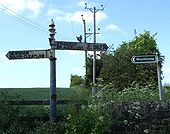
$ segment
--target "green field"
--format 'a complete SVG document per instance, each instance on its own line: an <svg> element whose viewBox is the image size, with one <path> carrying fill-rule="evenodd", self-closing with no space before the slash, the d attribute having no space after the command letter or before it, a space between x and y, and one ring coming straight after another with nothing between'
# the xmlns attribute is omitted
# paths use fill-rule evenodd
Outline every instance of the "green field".
<svg viewBox="0 0 170 134"><path fill-rule="evenodd" d="M28 100L26 101L33 100L49 100L50 98L50 89L48 88L1 88L0 91L0 101L4 100L7 101L17 101ZM76 87L72 88L57 88L57 99L60 100L74 100L78 102L83 99L84 100L88 99L88 98L90 95L90 90L81 89L80 87ZM35 117L47 116L48 119L46 120L49 120L49 110L50 112L49 106L41 105L28 105L30 106L24 105L20 106L16 105L18 106L12 106L16 108L20 107L19 108L21 113L23 113L28 116ZM65 116L70 112L74 111L75 107L75 105L73 104L69 104L65 105L58 105L57 108L58 116Z"/></svg>
<svg viewBox="0 0 170 134"><path fill-rule="evenodd" d="M33 131L32 127L35 127L41 125L45 122L49 122L50 111L50 107L47 105L48 106L42 105L32 105L26 106L28 105L14 106L10 105L5 101L26 100L49 100L50 96L50 89L48 88L1 88L0 91L0 99L1 103L0 108L0 121L1 119L0 128L0 133L13 132L17 134L18 133L23 133L18 130L22 130L23 132L24 133L28 131ZM88 99L90 95L90 90L79 88L81 87L74 87L72 88L57 88L57 99L60 100L74 100L78 102L83 99L84 100ZM67 116L67 115L72 113L77 112L77 107L73 104L67 104L65 105L57 105L57 120L58 122L66 120ZM8 123L9 129L5 127ZM18 126L22 128L14 128ZM25 124L24 126L21 124ZM39 123L38 125L36 124Z"/></svg>
<svg viewBox="0 0 170 134"><path fill-rule="evenodd" d="M7 96L6 97L10 100L19 100L17 99L22 100L48 100L50 97L50 89L48 88L1 88L0 90L1 92L6 93ZM89 90L84 91L81 91L79 87L74 87L76 88L57 88L57 99L70 99L72 100L77 99L81 99L82 97L85 98L88 96L89 96ZM1 97L0 97L1 100L3 98ZM82 93L83 92L83 95Z"/></svg>
<svg viewBox="0 0 170 134"><path fill-rule="evenodd" d="M121 92L119 92L112 88L112 85L108 85L103 87L101 91L95 96L91 96L91 89L84 89L80 87L64 88L57 88L57 99L62 100L75 100L79 103L81 99L82 100L88 101L88 104L79 105L79 108L75 104L57 105L57 120L56 125L52 126L49 122L50 109L49 106L42 105L36 106L29 105L29 106L24 105L18 106L14 106L7 103L7 101L12 100L49 100L50 94L50 88L6 88L0 89L0 101L1 99L0 108L0 134L9 134L7 133L20 134L24 133L33 134L53 134L58 133L73 134L77 133L88 134L88 133L95 134L100 134L111 131L118 127L117 125L126 121L126 116L120 113L122 112L120 108L119 104L124 103L129 104L127 103L146 102L157 102L159 99L158 89L153 89L153 86L144 87L140 87L136 86L125 89ZM145 129L151 132L154 131L159 133L160 132L169 131L170 122L170 118L165 118L167 124L165 126L163 125L160 126L160 121L157 121L158 117L153 116L153 121L154 127L151 125L149 129L147 128ZM140 125L139 122L141 120L133 120L141 111L130 109L132 111L128 121L132 123L129 127L131 128L128 132L133 132L136 125ZM170 100L170 87L164 87L165 96L165 100L168 101ZM112 118L114 112L118 113L116 117ZM158 127L161 127L161 129L157 130Z"/></svg>
<svg viewBox="0 0 170 134"><path fill-rule="evenodd" d="M48 88L0 88L0 99L2 99L2 93L5 93L8 100L48 100L50 97L50 89ZM74 87L72 88L57 88L57 99L66 99L73 100L86 99L90 96L91 92L90 89L83 89L79 87ZM166 100L169 99L170 91L170 87L166 86L168 87L164 87L164 91ZM158 94L158 91L154 92L156 93L157 92Z"/></svg>

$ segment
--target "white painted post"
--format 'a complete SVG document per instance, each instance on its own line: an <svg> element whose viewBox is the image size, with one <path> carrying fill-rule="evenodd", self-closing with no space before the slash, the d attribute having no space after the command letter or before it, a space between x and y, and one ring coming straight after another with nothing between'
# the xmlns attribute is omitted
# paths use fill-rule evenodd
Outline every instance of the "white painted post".
<svg viewBox="0 0 170 134"><path fill-rule="evenodd" d="M158 53L156 54L157 62L157 73L158 81L159 95L159 99L160 101L163 100L163 92L162 88L161 75L161 61L160 61Z"/></svg>

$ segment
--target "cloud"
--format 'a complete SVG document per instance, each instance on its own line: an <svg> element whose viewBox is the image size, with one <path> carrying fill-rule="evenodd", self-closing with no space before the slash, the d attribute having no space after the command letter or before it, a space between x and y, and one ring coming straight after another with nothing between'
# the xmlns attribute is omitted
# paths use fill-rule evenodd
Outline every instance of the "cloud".
<svg viewBox="0 0 170 134"><path fill-rule="evenodd" d="M106 26L106 30L117 31L121 30L120 29L117 25L111 24L110 24Z"/></svg>
<svg viewBox="0 0 170 134"><path fill-rule="evenodd" d="M26 6L27 10L28 8L31 12L32 10L33 16L37 17L35 16L38 16L41 10L41 8L45 7L44 6L43 3L38 0L28 0L30 1L25 1Z"/></svg>
<svg viewBox="0 0 170 134"><path fill-rule="evenodd" d="M48 11L46 15L49 16L58 16L59 15L60 16L64 14L64 12L58 9L52 9L48 10Z"/></svg>
<svg viewBox="0 0 170 134"><path fill-rule="evenodd" d="M88 23L92 23L93 21L93 13L92 13L89 11L77 11L72 13L70 12L65 12L58 9L51 9L47 12L47 16L52 17L56 16L57 19L62 21L73 22L82 23L82 19L81 15L83 15L83 17L86 21ZM106 13L100 11L96 13L96 21L101 21L107 18L107 17Z"/></svg>
<svg viewBox="0 0 170 134"><path fill-rule="evenodd" d="M83 17L86 21L88 23L92 23L93 21L93 14L91 12L87 12L77 11L78 12L71 13L67 13L63 16L59 16L61 17L58 19L71 22L78 22L82 23L82 20L81 15L83 15ZM106 17L107 19L107 15L103 12L98 12L96 15L96 21L100 21L105 19Z"/></svg>
<svg viewBox="0 0 170 134"><path fill-rule="evenodd" d="M97 7L98 4L94 2L87 2L86 0L82 0L78 2L77 1L77 5L80 7L86 8L85 7L85 3L89 4L86 6L88 7Z"/></svg>
<svg viewBox="0 0 170 134"><path fill-rule="evenodd" d="M32 12L32 16L36 17L38 14L39 16L39 14L41 10L44 6L42 2L39 1L41 0L0 0L0 4L1 4L0 8L5 11L13 15L17 15L14 13L22 13L27 10Z"/></svg>
<svg viewBox="0 0 170 134"><path fill-rule="evenodd" d="M88 3L84 0L80 0L82 1L77 2L77 5L80 7L85 7L85 3Z"/></svg>
<svg viewBox="0 0 170 134"><path fill-rule="evenodd" d="M23 0L0 0L0 4L4 5L0 7L3 7L1 8L8 7L6 8L4 9L7 10L7 8L17 13L18 13L22 12L25 8L25 1Z"/></svg>
<svg viewBox="0 0 170 134"><path fill-rule="evenodd" d="M58 19L63 21L74 22L81 22L82 24L82 20L81 15L85 13L81 11L76 11L78 12L70 13L65 13L64 16L59 16Z"/></svg>
<svg viewBox="0 0 170 134"><path fill-rule="evenodd" d="M94 18L93 17L93 13L88 9L83 11L67 12L66 12L61 9L59 9L55 7L56 8L51 8L48 10L46 15L49 17L55 17L55 15L57 19L61 21L72 22L82 23L82 17L81 17L83 14L83 17L86 21L88 23L93 23ZM107 18L108 17L106 13L100 10L96 12L96 21L101 21ZM85 7L85 3L87 3L86 0L80 0L82 1L78 1L71 3L75 6L73 7ZM97 6L97 3L92 2L88 2L88 7L92 7L92 11L94 6Z"/></svg>

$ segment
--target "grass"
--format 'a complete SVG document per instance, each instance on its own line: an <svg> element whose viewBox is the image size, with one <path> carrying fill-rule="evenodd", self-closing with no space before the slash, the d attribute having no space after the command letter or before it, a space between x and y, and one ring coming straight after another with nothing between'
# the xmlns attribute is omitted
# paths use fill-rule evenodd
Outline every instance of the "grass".
<svg viewBox="0 0 170 134"><path fill-rule="evenodd" d="M50 98L50 89L48 88L1 88L0 91L2 91L6 92L8 100L39 100L45 100ZM79 87L74 87L72 88L57 88L57 99L70 99L74 100L75 99L87 98L90 94L88 90L83 90ZM0 99L2 99L1 95L0 94Z"/></svg>
<svg viewBox="0 0 170 134"><path fill-rule="evenodd" d="M8 101L9 100L49 100L50 98L50 89L48 88L1 88L0 91L0 100L2 100L4 99ZM89 99L87 98L91 95L90 94L89 90L85 90L79 87L73 87L71 88L57 88L57 99L60 100L76 100L78 101L83 99L84 100ZM20 113L24 113L26 116L33 117L40 117L47 116L49 121L49 113L50 109L49 106L39 105L40 106L34 105L29 106L23 105L25 106L16 106L14 107L19 107ZM74 104L69 104L65 105L58 105L57 108L57 112L58 116L65 117L71 112L73 112L76 110Z"/></svg>
<svg viewBox="0 0 170 134"><path fill-rule="evenodd" d="M48 88L12 88L8 89L1 89L1 91L5 91L8 95L8 99L11 100L17 100L19 99L24 100L22 99L27 100L31 99L29 100L43 99L47 99L49 95L48 94Z"/></svg>

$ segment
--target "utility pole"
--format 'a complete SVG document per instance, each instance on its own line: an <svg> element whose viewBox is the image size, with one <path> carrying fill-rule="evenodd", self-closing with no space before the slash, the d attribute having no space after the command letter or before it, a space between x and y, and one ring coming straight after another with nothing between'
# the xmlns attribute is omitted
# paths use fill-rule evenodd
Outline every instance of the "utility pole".
<svg viewBox="0 0 170 134"><path fill-rule="evenodd" d="M51 19L51 21L49 25L49 32L50 38L49 36L49 41L51 48L50 47L51 55L49 59L50 59L50 121L53 125L55 123L56 119L56 97L57 99L56 94L56 64L55 49L55 39L54 37L56 32L55 31L55 25L53 19Z"/></svg>
<svg viewBox="0 0 170 134"><path fill-rule="evenodd" d="M94 33L87 33L86 30L86 22L84 18L83 19L83 15L81 15L83 21L84 33L84 43L88 42L86 40L89 36L93 34ZM85 49L85 81L84 84L86 89L87 81L87 65L86 67L87 63L87 49Z"/></svg>
<svg viewBox="0 0 170 134"><path fill-rule="evenodd" d="M93 54L94 52L93 57L93 84L92 91L92 95L95 95L97 93L96 80L96 52L95 48L96 42L96 13L99 11L103 11L104 9L102 4L101 7L103 8L99 9L96 9L96 7L90 8L87 7L87 3L85 3L85 9L86 9L90 10L93 14L94 22L94 29L93 33L94 37L94 40L93 51L94 49Z"/></svg>

